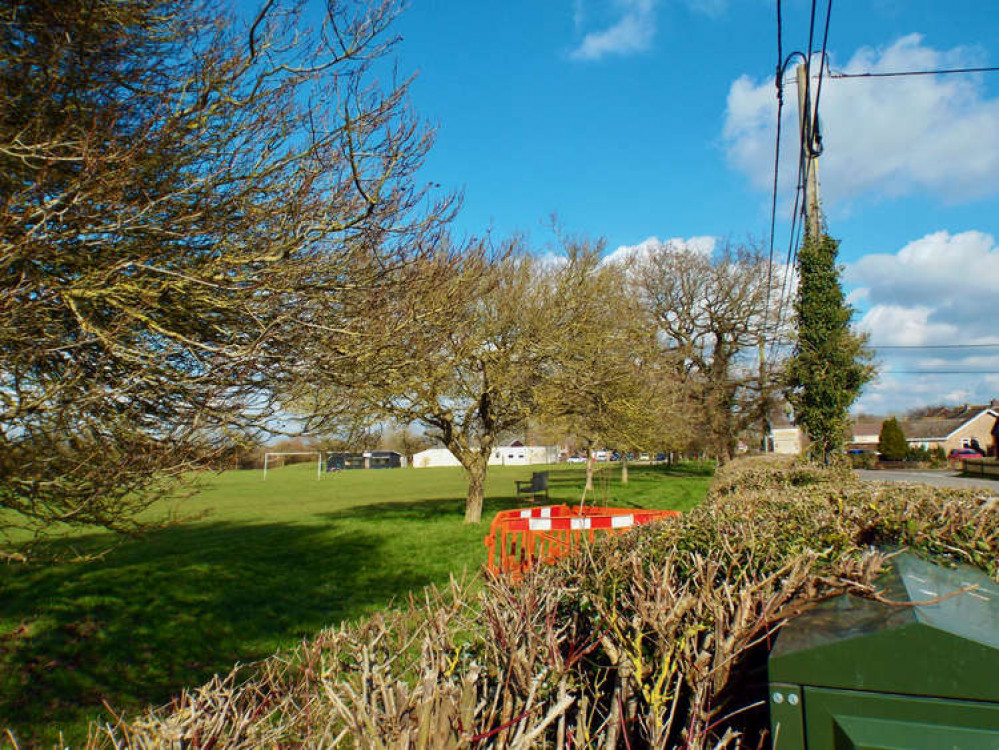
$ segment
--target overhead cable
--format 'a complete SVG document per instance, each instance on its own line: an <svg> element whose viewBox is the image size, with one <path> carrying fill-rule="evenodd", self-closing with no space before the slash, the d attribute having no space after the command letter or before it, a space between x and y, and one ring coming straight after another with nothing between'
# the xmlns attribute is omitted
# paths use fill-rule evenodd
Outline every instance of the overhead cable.
<svg viewBox="0 0 999 750"><path fill-rule="evenodd" d="M832 0L828 0L823 38L822 49L820 55L820 65L817 84L815 102L813 110L813 119L812 132L814 133L815 147L810 142L809 146L814 156L821 154L822 148L822 143L820 126L819 121L819 106L821 95L823 79L823 74L826 67L827 51L828 40L831 17Z"/></svg>
<svg viewBox="0 0 999 750"><path fill-rule="evenodd" d="M776 122L776 130L774 156L772 195L771 215L769 239L769 252L767 272L766 303L764 308L766 319L770 314L770 308L776 221L777 200L778 194L779 160L781 137L783 101L783 86L782 82L783 70L782 27L781 0L777 0L776 6L777 36L777 63L775 75L775 84L778 103Z"/></svg>
<svg viewBox="0 0 999 750"><path fill-rule="evenodd" d="M878 345L868 344L869 348L878 349L953 349L976 348L999 348L999 343L975 343L973 344L942 344L936 345L932 344L914 345Z"/></svg>
<svg viewBox="0 0 999 750"><path fill-rule="evenodd" d="M873 72L849 73L829 71L829 77L837 79L868 78L897 77L931 75L962 74L994 72L999 72L999 67L971 67L962 68L927 70L899 71L889 72Z"/></svg>

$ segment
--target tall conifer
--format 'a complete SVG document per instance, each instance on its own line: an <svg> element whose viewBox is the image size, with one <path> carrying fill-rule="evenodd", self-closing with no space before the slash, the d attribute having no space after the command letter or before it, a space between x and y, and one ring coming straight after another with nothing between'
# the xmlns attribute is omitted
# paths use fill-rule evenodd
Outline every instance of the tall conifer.
<svg viewBox="0 0 999 750"><path fill-rule="evenodd" d="M900 461L905 459L908 447L903 430L894 416L883 423L879 436L878 450L884 459L891 461Z"/></svg>
<svg viewBox="0 0 999 750"><path fill-rule="evenodd" d="M816 239L807 234L799 255L799 285L795 304L797 337L795 351L787 370L787 398L794 408L797 423L804 427L812 443L812 453L828 461L830 455L842 449L848 425L848 410L858 396L863 385L873 377L874 370L870 363L871 353L865 346L865 337L854 333L849 326L853 309L845 302L836 261L839 243L823 233Z"/></svg>

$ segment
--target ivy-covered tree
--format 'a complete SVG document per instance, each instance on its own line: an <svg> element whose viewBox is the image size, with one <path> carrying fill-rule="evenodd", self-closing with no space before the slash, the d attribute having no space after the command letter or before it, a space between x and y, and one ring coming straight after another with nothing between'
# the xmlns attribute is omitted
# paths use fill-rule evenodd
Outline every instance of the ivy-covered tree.
<svg viewBox="0 0 999 750"><path fill-rule="evenodd" d="M879 436L878 450L884 459L892 461L900 461L906 458L908 446L901 426L895 417L891 418L883 422Z"/></svg>
<svg viewBox="0 0 999 750"><path fill-rule="evenodd" d="M845 302L836 261L839 242L823 233L818 238L807 235L799 253L799 283L795 305L797 338L795 350L786 370L787 398L794 408L797 423L805 428L811 441L811 451L827 462L830 455L842 449L848 424L848 411L863 387L874 375L870 351L865 348L866 338L852 331L850 325L853 309Z"/></svg>

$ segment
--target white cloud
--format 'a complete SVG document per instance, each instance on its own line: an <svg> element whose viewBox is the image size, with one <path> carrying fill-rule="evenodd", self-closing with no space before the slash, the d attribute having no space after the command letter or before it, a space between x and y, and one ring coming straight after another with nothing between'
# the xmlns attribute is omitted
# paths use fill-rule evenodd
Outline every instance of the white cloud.
<svg viewBox="0 0 999 750"><path fill-rule="evenodd" d="M635 245L624 245L620 246L610 253L604 256L603 261L609 263L626 261L636 258L645 258L653 251L664 246L671 246L675 248L682 248L709 255L714 252L716 246L717 238L710 236L696 236L685 239L681 238L672 238L664 241L652 236Z"/></svg>
<svg viewBox="0 0 999 750"><path fill-rule="evenodd" d="M885 342L898 346L919 346L941 341L955 340L960 333L958 326L942 323L931 323L929 319L934 312L933 308L923 306L905 307L890 305L875 305L863 318L859 325L860 329L871 334L871 343L878 344Z"/></svg>
<svg viewBox="0 0 999 750"><path fill-rule="evenodd" d="M844 279L847 283L867 290L864 300L871 307L860 326L871 332L873 342L879 344L977 343L999 341L999 333L993 320L999 286L999 247L992 236L975 230L952 235L947 232L937 232L910 243L895 254L871 254L845 267ZM915 340L917 330L922 332L920 340Z"/></svg>
<svg viewBox="0 0 999 750"><path fill-rule="evenodd" d="M988 97L981 75L863 79L824 78L819 109L825 149L819 164L823 198L827 203L845 203L862 195L895 196L921 191L931 192L953 201L991 194L999 188L999 99ZM772 78L758 82L744 75L730 85L722 137L730 164L764 190L771 187L776 101ZM920 34L904 36L885 49L860 48L841 70L845 72L880 72L980 65L985 61L980 51L961 47L941 52L925 45ZM797 161L797 117L794 85L785 88L781 174L785 187L793 186Z"/></svg>
<svg viewBox="0 0 999 750"><path fill-rule="evenodd" d="M858 287L849 292L846 298L846 301L848 305L854 306L863 301L867 300L871 290L862 287Z"/></svg>
<svg viewBox="0 0 999 750"><path fill-rule="evenodd" d="M656 31L655 5L657 0L616 0L619 15L616 22L600 30L587 33L579 44L570 54L572 58L582 60L598 60L608 55L625 55L646 50L650 47ZM581 24L584 17L581 5L574 7L574 20Z"/></svg>
<svg viewBox="0 0 999 750"><path fill-rule="evenodd" d="M967 403L981 404L990 402L996 391L994 384L990 384L986 378L967 384L955 384L953 376L939 375L914 377L884 373L877 379L866 387L862 396L855 404L853 411L875 414L903 413L912 409L932 405L957 405Z"/></svg>
<svg viewBox="0 0 999 750"><path fill-rule="evenodd" d="M937 232L910 243L894 254L871 254L845 267L844 281L857 286L851 297L868 307L858 327L869 334L872 345L879 346L927 346L999 343L999 328L995 321L996 296L999 291L999 247L993 237L982 232L970 231L957 234ZM999 395L999 376L989 373L999 373L999 347L963 348L876 349L881 373L877 381L868 385L854 410L880 413L897 412L931 404L986 403Z"/></svg>

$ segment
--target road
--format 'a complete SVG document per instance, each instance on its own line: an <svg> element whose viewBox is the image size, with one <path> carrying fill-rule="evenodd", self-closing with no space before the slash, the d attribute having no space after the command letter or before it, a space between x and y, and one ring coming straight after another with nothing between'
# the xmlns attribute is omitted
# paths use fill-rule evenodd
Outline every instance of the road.
<svg viewBox="0 0 999 750"><path fill-rule="evenodd" d="M934 471L878 470L861 470L856 472L863 481L884 482L898 482L925 483L930 485L957 488L987 488L992 489L994 493L999 494L999 482L987 479L962 477L950 470Z"/></svg>

